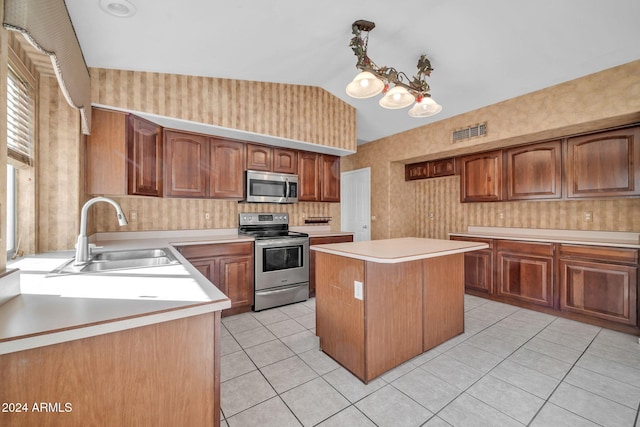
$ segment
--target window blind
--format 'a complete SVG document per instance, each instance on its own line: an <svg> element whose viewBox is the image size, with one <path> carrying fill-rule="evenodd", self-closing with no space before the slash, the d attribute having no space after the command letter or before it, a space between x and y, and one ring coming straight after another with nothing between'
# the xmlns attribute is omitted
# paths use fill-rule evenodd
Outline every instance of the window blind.
<svg viewBox="0 0 640 427"><path fill-rule="evenodd" d="M21 162L29 165L33 165L33 120L34 102L30 85L18 76L13 69L9 66L7 82L7 137L8 155L13 158Z"/></svg>

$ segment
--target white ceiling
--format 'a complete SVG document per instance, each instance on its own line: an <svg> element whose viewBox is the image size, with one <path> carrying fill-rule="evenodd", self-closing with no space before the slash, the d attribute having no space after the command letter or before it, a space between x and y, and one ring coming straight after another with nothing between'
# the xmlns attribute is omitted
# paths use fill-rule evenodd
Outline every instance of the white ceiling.
<svg viewBox="0 0 640 427"><path fill-rule="evenodd" d="M357 108L357 137L361 144L618 65L640 59L640 0L395 0L232 0L130 0L138 10L133 17L119 18L108 15L99 8L99 0L65 0L88 66L319 86ZM345 87L357 73L356 58L349 47L352 23L360 18L376 22L376 28L370 32L368 54L377 64L391 66L411 76L415 73L418 57L426 52L434 69L429 81L433 98L443 106L442 112L432 118L409 118L406 110L389 110L379 107L377 98L356 100L345 95ZM244 102L260 102L260 99L249 99Z"/></svg>

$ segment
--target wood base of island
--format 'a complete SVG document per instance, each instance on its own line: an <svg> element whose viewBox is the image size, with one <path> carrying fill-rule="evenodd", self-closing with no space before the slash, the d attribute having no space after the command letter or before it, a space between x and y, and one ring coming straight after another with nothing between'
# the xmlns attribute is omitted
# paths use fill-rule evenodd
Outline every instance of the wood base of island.
<svg viewBox="0 0 640 427"><path fill-rule="evenodd" d="M319 337L321 349L360 379L366 383L408 360L464 332L464 257L462 253L397 263L380 263L320 252L316 252L316 333ZM362 299L355 297L355 282L362 283Z"/></svg>
<svg viewBox="0 0 640 427"><path fill-rule="evenodd" d="M0 413L0 426L18 426L220 426L220 350L217 345L220 341L220 311L204 314L33 349L0 355L0 401L12 406Z"/></svg>

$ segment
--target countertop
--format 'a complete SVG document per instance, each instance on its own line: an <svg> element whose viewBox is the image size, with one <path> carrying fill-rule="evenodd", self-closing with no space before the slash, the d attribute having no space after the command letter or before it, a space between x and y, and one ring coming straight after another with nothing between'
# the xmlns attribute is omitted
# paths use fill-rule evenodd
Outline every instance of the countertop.
<svg viewBox="0 0 640 427"><path fill-rule="evenodd" d="M398 263L422 259L449 255L488 248L488 244L482 243L408 237L404 238L328 244L311 246L311 250L357 259L379 263Z"/></svg>
<svg viewBox="0 0 640 427"><path fill-rule="evenodd" d="M152 324L229 308L232 302L214 286L174 248L181 246L224 243L253 242L253 237L238 235L236 229L214 229L210 230L185 230L99 233L90 237L91 243L96 245L94 253L117 250L155 248L168 248L181 264L88 274L46 277L48 273L75 256L72 250L28 256L9 264L8 269L19 268L12 281L19 275L19 290L14 297L2 295L4 304L0 305L0 354L8 353ZM311 236L341 235L354 233L333 232L327 227L290 227L294 231L308 232ZM14 282L10 288L17 288Z"/></svg>
<svg viewBox="0 0 640 427"><path fill-rule="evenodd" d="M459 232L449 233L449 236L469 237L495 239L528 241L600 246L640 249L640 233L632 232L594 231L570 230L546 229L512 228L495 227L473 226L469 226L466 232Z"/></svg>
<svg viewBox="0 0 640 427"><path fill-rule="evenodd" d="M309 238L320 237L346 236L354 236L354 232L338 231L332 231L329 226L322 225L320 226L314 225L316 226L299 226L290 228L292 231L301 232L309 234Z"/></svg>
<svg viewBox="0 0 640 427"><path fill-rule="evenodd" d="M20 294L10 299L0 306L0 354L8 353L142 326L225 309L231 306L229 298L213 285L174 248L181 245L253 241L252 237L238 236L236 230L198 230L159 232L135 232L103 233L93 236L91 241L98 246L92 250L96 253L113 250L155 248L168 248L181 264L88 274L63 275L47 277L47 273L74 257L74 251L63 251L29 256L11 263L6 267L19 269Z"/></svg>

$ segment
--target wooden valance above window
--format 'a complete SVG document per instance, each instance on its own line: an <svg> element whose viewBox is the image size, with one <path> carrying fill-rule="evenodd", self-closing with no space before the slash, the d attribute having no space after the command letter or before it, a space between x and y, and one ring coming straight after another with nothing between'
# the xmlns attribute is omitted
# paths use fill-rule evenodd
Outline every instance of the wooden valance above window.
<svg viewBox="0 0 640 427"><path fill-rule="evenodd" d="M81 114L82 131L85 135L90 133L91 125L91 85L89 72L67 10L64 0L4 0L4 10L3 25L6 29L19 32L37 49L50 57L56 75L61 89L68 103L73 107L79 110Z"/></svg>

